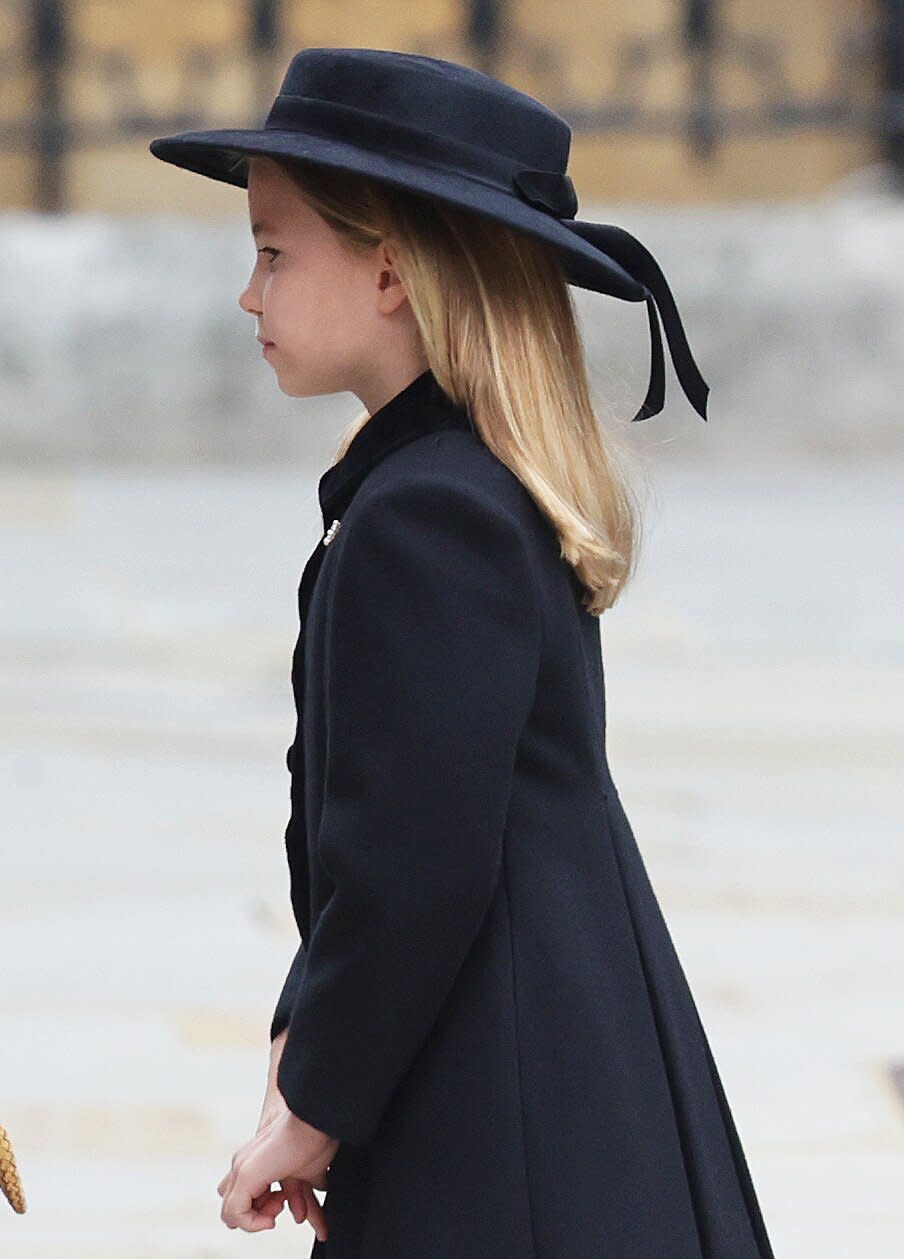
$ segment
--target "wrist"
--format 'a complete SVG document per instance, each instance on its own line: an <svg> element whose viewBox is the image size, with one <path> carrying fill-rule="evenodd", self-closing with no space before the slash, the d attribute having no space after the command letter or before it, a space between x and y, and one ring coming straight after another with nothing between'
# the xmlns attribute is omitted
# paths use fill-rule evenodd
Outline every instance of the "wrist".
<svg viewBox="0 0 904 1259"><path fill-rule="evenodd" d="M275 1074L275 1071L281 1057L287 1039L288 1029L286 1028L271 1041L270 1054L271 1073Z"/></svg>

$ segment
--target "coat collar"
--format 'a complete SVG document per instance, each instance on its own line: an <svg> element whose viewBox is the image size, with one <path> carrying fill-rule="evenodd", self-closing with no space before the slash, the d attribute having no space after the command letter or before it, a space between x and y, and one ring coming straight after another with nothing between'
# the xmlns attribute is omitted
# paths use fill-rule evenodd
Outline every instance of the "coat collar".
<svg viewBox="0 0 904 1259"><path fill-rule="evenodd" d="M323 473L318 484L318 496L325 529L341 516L368 472L390 451L425 434L452 427L474 429L467 409L455 403L441 388L429 367L382 406L378 408L355 434L343 456Z"/></svg>

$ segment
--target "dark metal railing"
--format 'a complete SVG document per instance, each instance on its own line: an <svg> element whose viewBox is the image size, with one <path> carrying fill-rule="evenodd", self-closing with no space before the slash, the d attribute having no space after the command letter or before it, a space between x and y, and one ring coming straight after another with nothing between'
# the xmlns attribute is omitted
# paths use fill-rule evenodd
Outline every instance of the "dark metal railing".
<svg viewBox="0 0 904 1259"><path fill-rule="evenodd" d="M726 0L675 0L675 22L650 35L632 36L605 49L616 67L612 92L589 104L568 98L565 53L548 42L533 41L518 25L518 6L503 0L464 0L464 58L489 73L497 73L503 52L517 52L543 81L543 96L577 131L683 135L691 153L700 163L712 162L726 138L781 133L803 129L860 133L872 139L878 153L892 165L904 189L904 0L875 0L874 20L855 22L831 53L832 70L822 90L805 97L794 90L786 68L787 52L779 36L741 30L732 24ZM138 57L76 44L70 28L71 0L0 0L0 9L16 2L22 17L23 43L0 57L0 74L31 69L38 105L27 119L0 123L0 150L32 153L35 157L34 204L45 211L66 208L65 160L70 153L83 147L227 122L210 114L211 84L222 56L248 55L258 67L258 91L238 125L261 121L272 98L275 76L291 51L284 46L284 0L235 0L246 10L242 44L229 51L193 45L179 55L179 83L169 111L153 111L144 102L138 80ZM97 122L76 121L68 112L62 86L68 68L89 66L111 94L109 117ZM652 105L650 89L663 65L678 58L688 66L688 100L666 107ZM725 64L737 64L758 86L757 101L741 108L719 99L718 73Z"/></svg>

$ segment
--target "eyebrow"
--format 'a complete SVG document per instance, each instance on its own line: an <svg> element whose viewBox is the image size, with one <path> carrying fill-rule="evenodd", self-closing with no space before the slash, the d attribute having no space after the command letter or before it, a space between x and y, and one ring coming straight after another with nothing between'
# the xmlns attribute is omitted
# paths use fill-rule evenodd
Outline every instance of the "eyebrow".
<svg viewBox="0 0 904 1259"><path fill-rule="evenodd" d="M251 233L255 238L262 232L275 230L266 221L261 220L254 223L251 227Z"/></svg>

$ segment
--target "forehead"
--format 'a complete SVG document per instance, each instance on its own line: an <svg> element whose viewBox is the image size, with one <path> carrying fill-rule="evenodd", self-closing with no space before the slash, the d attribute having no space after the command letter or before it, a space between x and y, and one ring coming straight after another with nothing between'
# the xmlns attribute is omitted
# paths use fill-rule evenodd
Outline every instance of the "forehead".
<svg viewBox="0 0 904 1259"><path fill-rule="evenodd" d="M248 199L268 208L275 214L292 199L296 189L295 183L281 166L267 157L252 155L248 162Z"/></svg>
<svg viewBox="0 0 904 1259"><path fill-rule="evenodd" d="M289 215L297 215L301 199L300 192L288 174L276 163L264 157L252 156L249 162L247 187L249 208L252 221L252 230L272 230L283 223Z"/></svg>
<svg viewBox="0 0 904 1259"><path fill-rule="evenodd" d="M321 220L303 196L301 190L285 169L267 157L254 155L248 165L248 215L254 237L259 238L264 233L277 233L281 235L311 234L319 231Z"/></svg>

